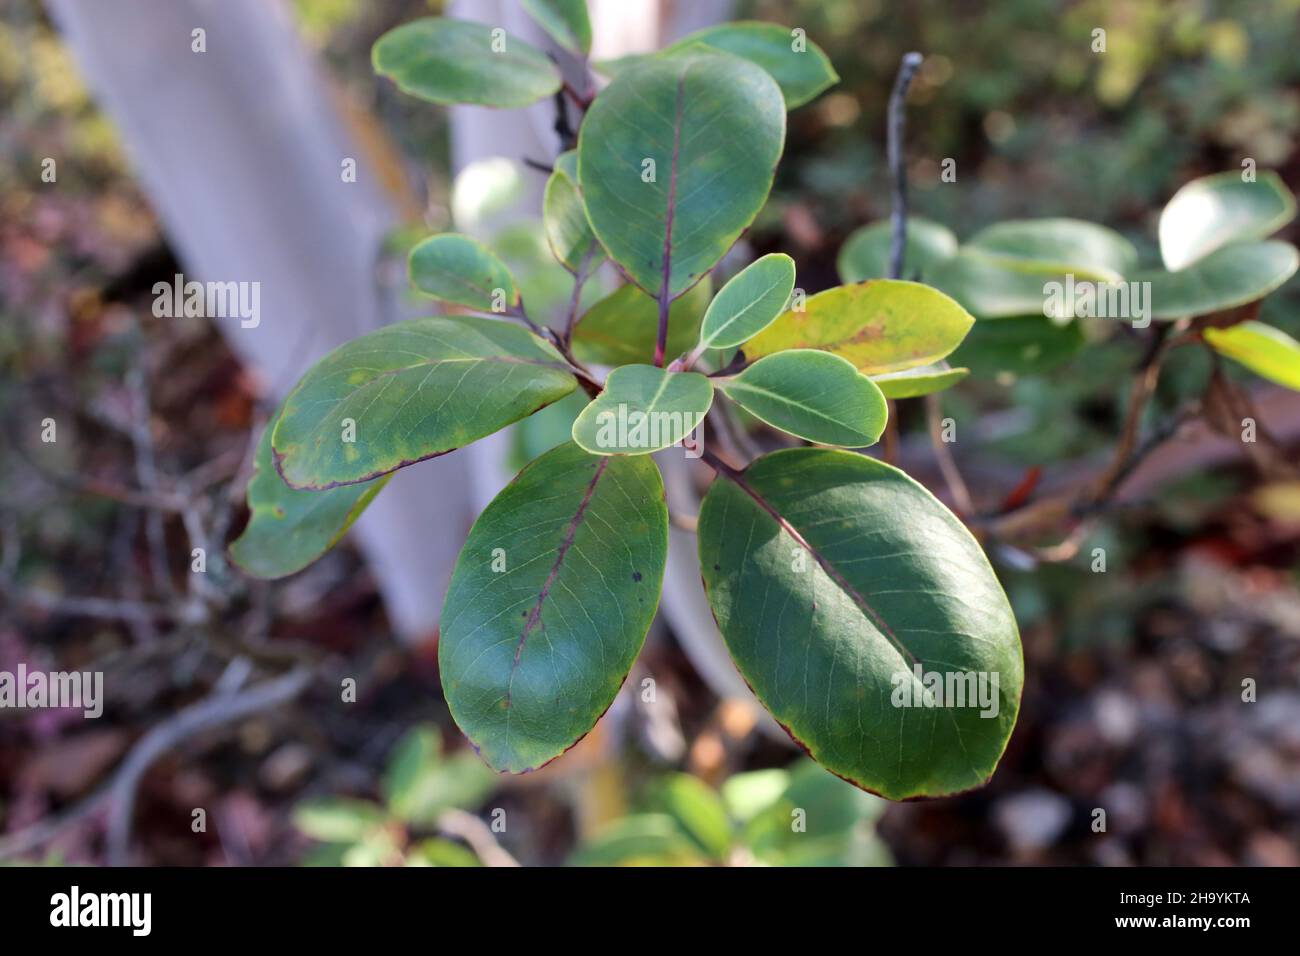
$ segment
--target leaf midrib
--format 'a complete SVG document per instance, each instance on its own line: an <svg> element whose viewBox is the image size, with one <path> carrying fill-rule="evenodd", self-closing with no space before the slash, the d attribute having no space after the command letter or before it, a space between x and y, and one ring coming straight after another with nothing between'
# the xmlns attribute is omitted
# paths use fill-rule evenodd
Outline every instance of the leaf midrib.
<svg viewBox="0 0 1300 956"><path fill-rule="evenodd" d="M726 479L732 481L775 521L780 529L786 533L801 547L815 559L832 581L864 611L880 632L899 654L913 665L921 663L911 651L893 632L884 618L817 548L812 545L776 507L769 502L739 473L725 475Z"/></svg>

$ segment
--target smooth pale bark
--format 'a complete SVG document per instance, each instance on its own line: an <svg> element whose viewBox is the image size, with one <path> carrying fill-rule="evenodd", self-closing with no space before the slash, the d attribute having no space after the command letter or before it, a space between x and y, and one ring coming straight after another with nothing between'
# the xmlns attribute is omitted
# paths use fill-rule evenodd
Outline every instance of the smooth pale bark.
<svg viewBox="0 0 1300 956"><path fill-rule="evenodd" d="M116 126L188 279L261 282L261 323L245 330L235 320L213 320L234 351L260 374L272 397L280 398L313 361L338 344L402 316L395 291L382 288L376 268L382 237L399 222L395 199L384 194L371 163L339 114L339 99L313 54L302 44L285 4L263 0L113 0L49 0L49 7L88 84ZM472 519L468 461L451 455L398 473L356 526L357 537L397 630L412 639L435 627L453 562ZM192 52L191 33L196 27L206 30L206 53ZM343 182L342 163L347 157L357 161L356 182Z"/></svg>

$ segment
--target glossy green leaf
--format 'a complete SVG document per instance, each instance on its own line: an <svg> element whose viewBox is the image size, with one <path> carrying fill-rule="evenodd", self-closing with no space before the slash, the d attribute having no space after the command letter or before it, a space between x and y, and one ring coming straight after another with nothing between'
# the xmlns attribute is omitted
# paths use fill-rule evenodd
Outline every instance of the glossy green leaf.
<svg viewBox="0 0 1300 956"><path fill-rule="evenodd" d="M1085 221L1065 218L1045 218L997 223L978 232L963 245L964 251L986 256L1003 265L1051 274L1072 274L1078 279L1113 281L1123 278L1136 267L1138 255L1132 243L1119 234L1105 227Z"/></svg>
<svg viewBox="0 0 1300 956"><path fill-rule="evenodd" d="M975 376L989 379L1001 376L1045 373L1069 360L1082 349L1085 341L1077 320L1062 326L1042 316L1025 316L1014 318L977 321L964 342L951 356L952 363L968 367Z"/></svg>
<svg viewBox="0 0 1300 956"><path fill-rule="evenodd" d="M271 438L279 474L294 487L321 489L368 480L412 463L451 451L498 430L567 395L578 383L554 348L522 328L501 321L470 317L425 317L387 326L340 346L310 369L286 400Z"/></svg>
<svg viewBox="0 0 1300 956"><path fill-rule="evenodd" d="M622 72L596 99L582 123L578 147L580 184L593 230L608 253L637 285L652 295L680 296L713 268L760 211L767 198L784 141L785 109L780 89L766 71L741 58L697 49L667 58L652 57Z"/></svg>
<svg viewBox="0 0 1300 956"><path fill-rule="evenodd" d="M432 236L416 245L411 251L408 262L410 281L416 289L432 297L482 312L505 313L519 305L520 295L510 271L498 257L476 240L461 234L447 233Z"/></svg>
<svg viewBox="0 0 1300 956"><path fill-rule="evenodd" d="M725 860L733 840L732 826L719 794L697 777L684 773L673 773L663 782L661 799L665 807L686 833L714 860Z"/></svg>
<svg viewBox="0 0 1300 956"><path fill-rule="evenodd" d="M645 455L678 443L698 426L712 404L713 390L708 378L696 372L671 372L648 365L628 365L614 369L606 379L604 391L585 408L575 420L572 433L574 441L589 453L601 455Z"/></svg>
<svg viewBox="0 0 1300 956"><path fill-rule="evenodd" d="M603 252L593 233L575 180L558 167L548 180L543 199L543 219L549 245L557 260L571 272L588 274L603 259Z"/></svg>
<svg viewBox="0 0 1300 956"><path fill-rule="evenodd" d="M875 374L930 364L944 358L961 342L974 320L956 301L930 287L909 281L881 279L832 288L808 298L802 311L789 310L743 347L747 358L754 359L787 349L815 348L845 357L864 373Z"/></svg>
<svg viewBox="0 0 1300 956"><path fill-rule="evenodd" d="M1065 276L1028 269L1007 267L1010 260L1001 260L963 250L951 258L933 263L926 278L927 282L950 296L980 319L996 319L1045 314L1053 304L1047 292L1048 283L1065 281ZM1063 319L1074 317L1064 313L1065 302L1060 302L1060 314L1052 316Z"/></svg>
<svg viewBox="0 0 1300 956"><path fill-rule="evenodd" d="M575 53L585 55L590 51L592 40L592 30L585 0L523 0L524 9L557 43Z"/></svg>
<svg viewBox="0 0 1300 956"><path fill-rule="evenodd" d="M424 18L396 27L379 38L371 51L374 72L389 77L404 91L419 98L442 104L468 103L496 107L522 107L554 94L562 86L559 70L542 51L487 24L441 18Z"/></svg>
<svg viewBox="0 0 1300 956"><path fill-rule="evenodd" d="M831 353L808 349L780 351L761 359L734 376L714 379L714 385L748 412L776 428L816 443L855 448L873 445L883 432L888 416L886 401L879 388L848 361Z"/></svg>
<svg viewBox="0 0 1300 956"><path fill-rule="evenodd" d="M279 417L277 413L264 430L255 452L253 473L247 488L247 501L250 514L248 525L228 549L232 561L245 572L256 577L270 579L292 574L306 567L335 545L387 482L387 476L364 484L349 485L325 491L302 491L289 487L276 470L272 452L271 436Z"/></svg>
<svg viewBox="0 0 1300 956"><path fill-rule="evenodd" d="M744 58L763 68L775 79L783 94L787 109L793 109L810 101L840 79L825 53L805 36L775 23L756 21L737 21L706 28L689 35L666 50L669 54L700 44Z"/></svg>
<svg viewBox="0 0 1300 956"><path fill-rule="evenodd" d="M658 307L655 300L635 286L628 283L594 304L579 320L575 328L573 346L575 356L582 362L610 365L649 363L653 361L658 328ZM702 319L711 297L711 283L706 279L671 304L669 315L669 330L666 353L671 358L691 350L697 341Z"/></svg>
<svg viewBox="0 0 1300 956"><path fill-rule="evenodd" d="M442 615L439 660L444 692L454 719L488 765L499 771L518 772L538 768L583 738L613 701L642 645L657 606L666 561L667 517L662 478L650 457L591 456L571 442L554 449L530 464L491 502L474 525L456 565Z"/></svg>
<svg viewBox="0 0 1300 956"><path fill-rule="evenodd" d="M872 380L887 399L898 399L918 397L946 390L969 375L971 369L947 367L947 363L940 363L936 365L924 366L903 371L874 376Z"/></svg>
<svg viewBox="0 0 1300 956"><path fill-rule="evenodd" d="M710 604L734 661L763 704L819 764L859 786L891 799L946 795L979 786L990 777L1007 743L1017 715L1024 668L1018 632L1008 601L981 549L960 521L924 488L898 470L866 456L830 449L798 448L760 457L737 482L720 476L711 486L699 514L698 538L701 566ZM961 677L972 696L928 697L935 674L943 687Z"/></svg>
<svg viewBox="0 0 1300 956"><path fill-rule="evenodd" d="M1296 211L1295 198L1275 172L1266 171L1259 174L1255 182L1244 182L1239 172L1227 172L1196 179L1182 187L1171 199L1162 212L1158 228L1161 256L1166 268L1171 271L1183 269L1219 248L1232 243L1262 239L1272 234L1294 218Z"/></svg>
<svg viewBox="0 0 1300 956"><path fill-rule="evenodd" d="M1203 334L1207 343L1218 352L1236 361L1262 377L1291 389L1300 391L1300 343L1281 330L1256 321L1247 321L1225 328L1206 328Z"/></svg>
<svg viewBox="0 0 1300 956"><path fill-rule="evenodd" d="M837 268L842 283L857 283L865 280L889 277L892 242L891 222L884 220L855 230L845 241L837 258ZM958 239L946 226L919 217L908 217L902 277L926 279L935 265L955 255L958 250Z"/></svg>
<svg viewBox="0 0 1300 956"><path fill-rule="evenodd" d="M1171 320L1208 314L1256 301L1279 287L1295 273L1300 262L1296 248L1285 242L1271 240L1262 242L1247 242L1222 247L1197 260L1191 265L1179 271L1151 270L1133 275L1133 281L1150 282L1149 298L1152 318Z"/></svg>
<svg viewBox="0 0 1300 956"><path fill-rule="evenodd" d="M702 322L699 349L724 348L740 345L769 325L786 307L795 283L795 264L787 254L773 253L756 260L726 283L710 304Z"/></svg>

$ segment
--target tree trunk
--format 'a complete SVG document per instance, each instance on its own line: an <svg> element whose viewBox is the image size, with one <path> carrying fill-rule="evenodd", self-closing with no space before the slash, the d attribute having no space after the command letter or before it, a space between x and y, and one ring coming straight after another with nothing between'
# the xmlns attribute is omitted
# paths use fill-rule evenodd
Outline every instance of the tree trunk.
<svg viewBox="0 0 1300 956"><path fill-rule="evenodd" d="M187 276L200 281L258 281L261 285L261 323L254 329L221 319L216 323L233 350L259 374L277 401L314 360L335 346L397 317L401 306L378 284L376 266L382 239L399 221L393 202L383 193L369 161L342 121L329 79L300 40L285 4L267 0L47 0L90 88L115 124ZM472 519L468 461L454 454L397 474L356 526L357 540L371 568L397 632L413 639L435 627L452 566ZM192 30L205 30L206 53L192 50ZM342 174L345 159L356 161L356 182L345 182Z"/></svg>

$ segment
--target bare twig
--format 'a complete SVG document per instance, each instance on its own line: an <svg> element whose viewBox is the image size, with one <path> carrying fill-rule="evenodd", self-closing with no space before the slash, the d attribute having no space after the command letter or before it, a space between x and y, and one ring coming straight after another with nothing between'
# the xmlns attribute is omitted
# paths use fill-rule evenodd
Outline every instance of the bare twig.
<svg viewBox="0 0 1300 956"><path fill-rule="evenodd" d="M497 842L490 828L479 818L463 810L451 809L440 814L437 821L438 830L444 835L457 837L463 840L486 866L497 867L519 867L517 860Z"/></svg>
<svg viewBox="0 0 1300 956"><path fill-rule="evenodd" d="M887 151L893 186L893 199L891 212L892 236L890 263L890 277L896 279L902 276L906 238L907 204L907 190L904 152L905 118L905 101L908 89L923 59L921 53L909 52L903 56L889 101Z"/></svg>
<svg viewBox="0 0 1300 956"><path fill-rule="evenodd" d="M296 668L283 675L238 693L210 697L182 710L141 737L105 784L81 801L59 814L41 820L22 830L0 839L0 860L31 851L106 806L110 806L108 860L111 866L126 862L135 790L141 777L156 760L194 734L226 724L287 702L302 693L310 683L311 671L306 668Z"/></svg>
<svg viewBox="0 0 1300 956"><path fill-rule="evenodd" d="M145 772L162 756L188 738L200 732L233 722L288 702L303 692L310 683L311 671L305 668L296 668L281 676L236 693L218 693L184 709L152 729L139 740L116 771L109 785L107 798L111 808L108 822L107 857L109 865L118 866L127 864L136 789Z"/></svg>
<svg viewBox="0 0 1300 956"><path fill-rule="evenodd" d="M151 430L152 413L143 355L137 365L126 375L132 401L131 432L138 482L148 494L158 494L160 487ZM174 596L175 590L168 565L163 518L161 513L155 510L146 512L145 525L152 574L157 587L167 596Z"/></svg>
<svg viewBox="0 0 1300 956"><path fill-rule="evenodd" d="M942 438L942 411L940 394L932 393L924 397L928 428L937 463L944 478L955 507L959 514L967 516L974 514L974 504L968 488L957 466L948 444Z"/></svg>

